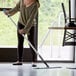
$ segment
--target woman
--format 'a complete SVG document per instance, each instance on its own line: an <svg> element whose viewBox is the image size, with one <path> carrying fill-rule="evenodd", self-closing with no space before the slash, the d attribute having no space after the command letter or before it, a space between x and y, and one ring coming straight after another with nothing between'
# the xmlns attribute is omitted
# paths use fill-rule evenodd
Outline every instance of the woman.
<svg viewBox="0 0 76 76"><path fill-rule="evenodd" d="M38 12L38 8L40 5L38 0L37 1L35 0L21 0L17 3L16 7L15 7L11 10L5 12L5 14L11 16L18 12L19 10L20 14L18 24L17 32L18 40L18 51L17 55L18 53L18 58L17 62L16 62L12 65L22 65L22 60L23 62L22 58L23 60L23 50L24 36L23 38L22 34L27 34L28 39L33 45L34 46L35 46L34 41L34 31L36 26L33 25L36 25L36 19ZM33 55L33 62L37 61L36 60L35 57L36 57L35 53L31 47L30 48L30 49ZM33 64L32 66L34 67L37 66Z"/></svg>

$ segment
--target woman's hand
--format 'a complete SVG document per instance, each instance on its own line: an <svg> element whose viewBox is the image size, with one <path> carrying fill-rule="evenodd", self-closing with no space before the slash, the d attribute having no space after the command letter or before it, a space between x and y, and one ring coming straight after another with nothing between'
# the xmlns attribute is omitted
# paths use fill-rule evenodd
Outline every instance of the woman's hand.
<svg viewBox="0 0 76 76"><path fill-rule="evenodd" d="M25 34L27 33L23 30L25 29L20 29L19 32L21 35L24 34Z"/></svg>
<svg viewBox="0 0 76 76"><path fill-rule="evenodd" d="M3 12L7 15L9 15L9 11L7 10L6 10Z"/></svg>

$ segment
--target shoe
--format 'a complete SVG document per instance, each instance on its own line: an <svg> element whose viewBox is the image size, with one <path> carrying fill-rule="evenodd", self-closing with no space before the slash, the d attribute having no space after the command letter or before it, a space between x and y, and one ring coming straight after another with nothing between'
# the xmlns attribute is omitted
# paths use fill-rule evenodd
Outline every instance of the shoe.
<svg viewBox="0 0 76 76"><path fill-rule="evenodd" d="M37 67L37 65L33 64L32 67Z"/></svg>
<svg viewBox="0 0 76 76"><path fill-rule="evenodd" d="M32 67L36 67L38 66L34 63L32 63Z"/></svg>
<svg viewBox="0 0 76 76"><path fill-rule="evenodd" d="M22 65L22 62L16 61L18 62L13 63L13 65Z"/></svg>

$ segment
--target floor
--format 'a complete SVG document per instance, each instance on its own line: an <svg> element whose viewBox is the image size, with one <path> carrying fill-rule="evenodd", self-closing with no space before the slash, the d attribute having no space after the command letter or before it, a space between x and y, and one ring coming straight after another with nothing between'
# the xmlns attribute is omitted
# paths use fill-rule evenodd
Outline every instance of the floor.
<svg viewBox="0 0 76 76"><path fill-rule="evenodd" d="M59 64L61 63L56 64L52 64L54 63L48 65L50 66L50 68L46 68L46 66L44 64L40 63L37 64L37 68L32 68L30 63L25 63L21 66L13 66L12 63L0 63L0 76L76 76L76 69L75 67L76 67L76 65L74 64L67 64L69 63L65 64ZM73 68L72 67L75 69L70 69L68 68Z"/></svg>

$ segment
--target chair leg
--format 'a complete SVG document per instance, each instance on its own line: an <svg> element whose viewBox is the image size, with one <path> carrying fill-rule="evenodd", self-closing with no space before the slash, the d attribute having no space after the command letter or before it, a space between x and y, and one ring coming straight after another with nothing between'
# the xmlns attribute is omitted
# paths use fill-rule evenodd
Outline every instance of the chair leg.
<svg viewBox="0 0 76 76"><path fill-rule="evenodd" d="M65 45L65 41L66 35L67 30L65 28L64 32L63 43L63 47Z"/></svg>

